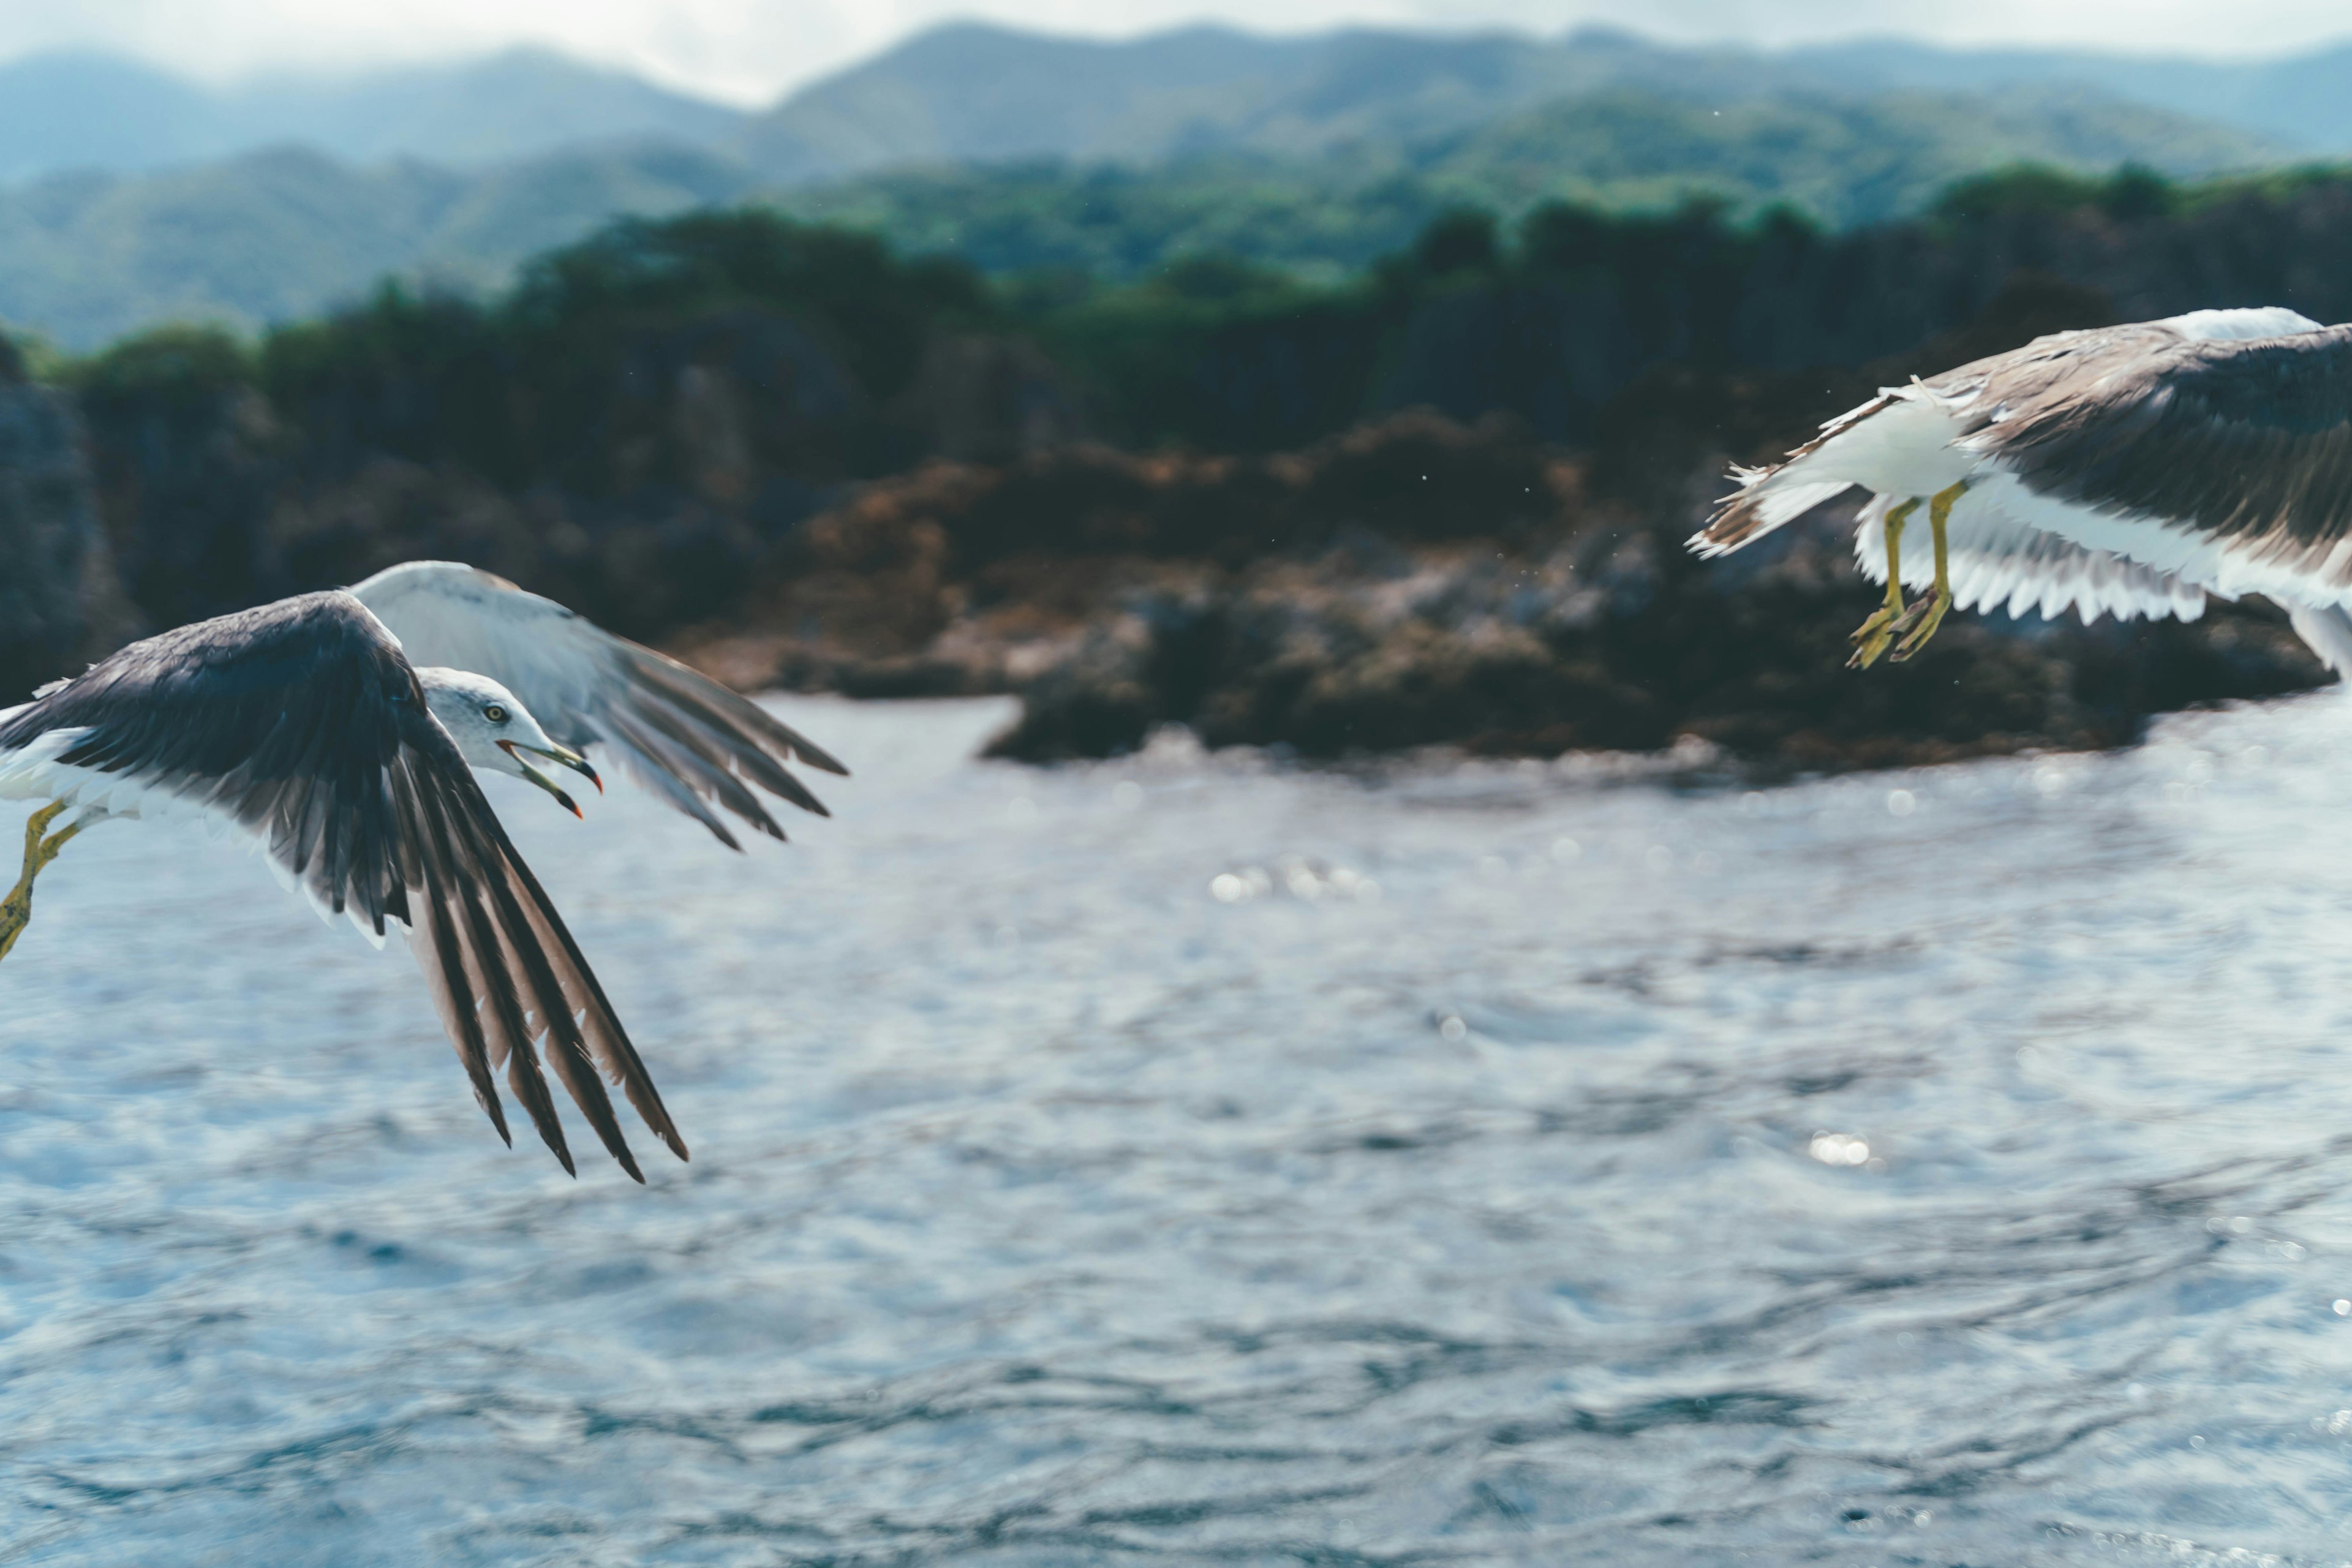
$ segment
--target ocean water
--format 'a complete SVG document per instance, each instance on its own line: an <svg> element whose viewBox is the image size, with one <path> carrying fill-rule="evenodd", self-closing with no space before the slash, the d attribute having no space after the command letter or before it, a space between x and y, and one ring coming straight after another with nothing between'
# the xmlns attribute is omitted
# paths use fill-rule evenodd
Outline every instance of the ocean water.
<svg viewBox="0 0 2352 1568"><path fill-rule="evenodd" d="M2313 1563L2352 1556L2352 705L2326 696L2165 721L2144 748L1740 790L1623 765L1410 762L1326 772L1166 745L1127 762L1040 771L971 760L1003 705L790 702L790 715L859 770L822 788L838 815L739 858L620 785L579 825L518 786L494 797L604 976L695 1151L681 1165L640 1134L650 1188L589 1154L575 1183L535 1143L504 1150L473 1103L407 959L322 927L250 857L187 826L110 825L73 846L43 880L37 922L0 973L0 1563L560 1564Z"/></svg>

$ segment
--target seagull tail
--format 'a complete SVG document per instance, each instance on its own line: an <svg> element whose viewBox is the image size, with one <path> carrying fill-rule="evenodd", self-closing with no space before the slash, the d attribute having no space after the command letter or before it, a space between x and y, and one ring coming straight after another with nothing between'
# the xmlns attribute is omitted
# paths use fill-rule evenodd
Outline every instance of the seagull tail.
<svg viewBox="0 0 2352 1568"><path fill-rule="evenodd" d="M1688 540L1689 548L1703 557L1713 558L1738 549L1852 488L1848 481L1783 479L1800 465L1795 463L1767 470L1733 470L1742 488L1722 500L1706 527Z"/></svg>
<svg viewBox="0 0 2352 1568"><path fill-rule="evenodd" d="M1706 526L1688 540L1688 547L1703 557L1711 558L1736 551L1852 488L1849 480L1826 478L1807 462L1822 446L1857 422L1877 413L1906 395L1905 390L1892 389L1822 425L1820 436L1791 451L1783 463L1762 468L1734 467L1730 471L1739 487L1723 499Z"/></svg>

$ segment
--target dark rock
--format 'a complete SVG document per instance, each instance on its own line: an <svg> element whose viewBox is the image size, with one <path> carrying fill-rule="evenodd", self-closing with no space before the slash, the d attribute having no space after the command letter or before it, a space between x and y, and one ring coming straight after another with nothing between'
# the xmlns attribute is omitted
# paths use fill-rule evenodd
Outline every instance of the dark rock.
<svg viewBox="0 0 2352 1568"><path fill-rule="evenodd" d="M0 337L0 709L19 702L40 683L75 671L136 635L137 619L121 587L96 504L80 423L69 400L54 390L27 382L13 348Z"/></svg>
<svg viewBox="0 0 2352 1568"><path fill-rule="evenodd" d="M1680 552L1681 524L1627 533L1599 526L1571 536L1543 555L1425 550L1412 579L1368 578L1338 555L1239 574L1214 596L1116 612L1021 689L1024 715L993 752L1033 762L1132 750L1159 723L1190 724L1207 745L1279 745L1313 758L1445 743L1488 754L1552 755L1570 750L1658 751L1696 736L1767 774L1934 763L2028 748L2099 748L2128 743L2157 711L2305 689L2327 678L2274 611L2216 604L2200 623L2069 624L1955 615L1917 660L1848 671L1848 634L1878 596L1851 563L1848 516L1793 527L1761 547L1770 558L1740 573L1717 572Z"/></svg>

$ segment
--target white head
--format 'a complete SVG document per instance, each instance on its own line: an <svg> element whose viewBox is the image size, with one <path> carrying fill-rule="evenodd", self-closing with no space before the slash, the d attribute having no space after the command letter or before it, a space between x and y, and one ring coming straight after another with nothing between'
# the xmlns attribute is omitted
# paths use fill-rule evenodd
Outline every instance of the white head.
<svg viewBox="0 0 2352 1568"><path fill-rule="evenodd" d="M450 735L465 761L474 768L518 776L547 791L576 816L581 815L575 804L551 779L525 762L523 752L542 757L578 772L603 789L595 772L581 755L554 742L520 700L499 682L474 673L441 668L420 668L415 671L430 711Z"/></svg>

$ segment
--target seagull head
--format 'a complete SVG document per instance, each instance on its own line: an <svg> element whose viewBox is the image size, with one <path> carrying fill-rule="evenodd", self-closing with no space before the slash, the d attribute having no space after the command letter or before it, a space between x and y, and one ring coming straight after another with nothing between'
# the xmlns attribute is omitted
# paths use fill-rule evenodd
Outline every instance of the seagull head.
<svg viewBox="0 0 2352 1568"><path fill-rule="evenodd" d="M429 710L451 737L463 759L474 768L517 776L546 791L576 816L582 815L573 800L548 775L533 765L529 758L542 758L579 773L602 790L601 780L583 756L553 742L522 703L499 682L468 671L423 667L415 671Z"/></svg>

